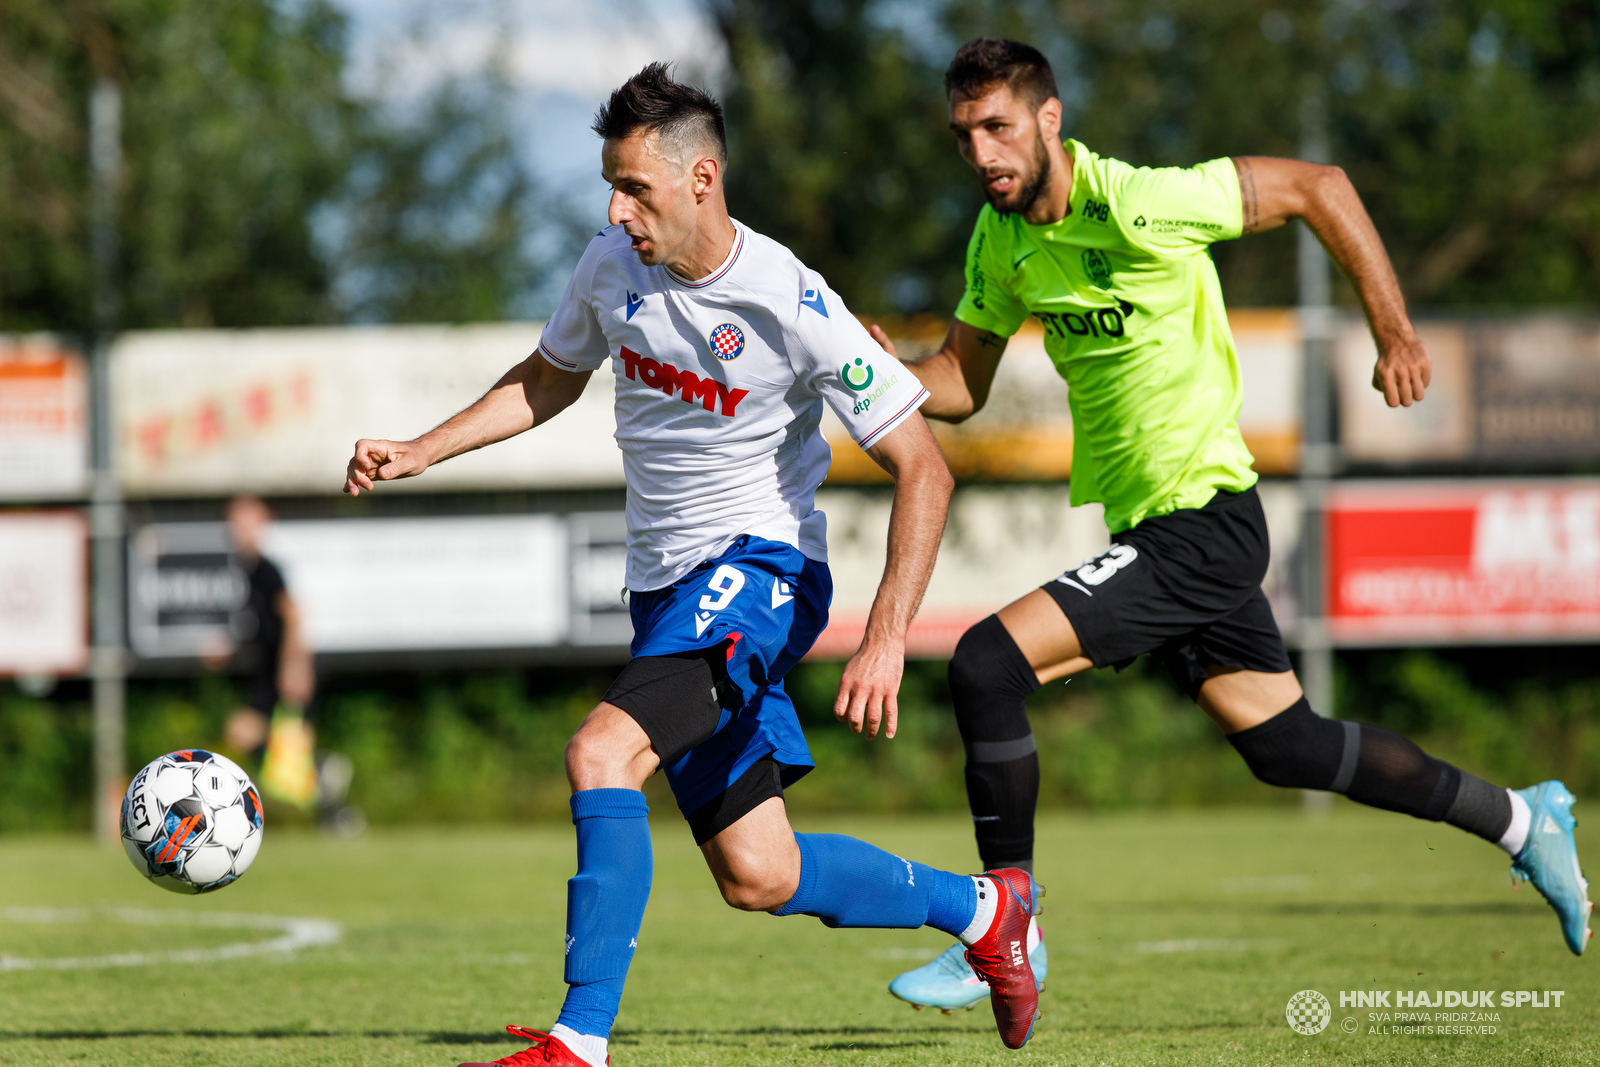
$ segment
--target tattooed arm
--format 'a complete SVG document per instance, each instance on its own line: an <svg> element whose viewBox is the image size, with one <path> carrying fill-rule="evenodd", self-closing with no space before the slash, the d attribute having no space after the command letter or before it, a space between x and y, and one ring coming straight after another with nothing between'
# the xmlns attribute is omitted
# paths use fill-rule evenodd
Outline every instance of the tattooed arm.
<svg viewBox="0 0 1600 1067"><path fill-rule="evenodd" d="M939 351L908 365L931 395L920 410L925 417L958 424L982 409L987 399L999 362L1008 342L1007 338L972 326L955 318ZM873 325L868 331L889 354L896 355L895 346L880 327Z"/></svg>
<svg viewBox="0 0 1600 1067"><path fill-rule="evenodd" d="M1431 379L1431 359L1412 329L1397 278L1382 243L1353 186L1340 168L1286 159L1262 157L1234 157L1241 193L1244 235L1277 228L1293 217L1305 221L1357 292L1380 354L1373 376L1373 387L1384 393L1389 406L1407 406L1422 399Z"/></svg>

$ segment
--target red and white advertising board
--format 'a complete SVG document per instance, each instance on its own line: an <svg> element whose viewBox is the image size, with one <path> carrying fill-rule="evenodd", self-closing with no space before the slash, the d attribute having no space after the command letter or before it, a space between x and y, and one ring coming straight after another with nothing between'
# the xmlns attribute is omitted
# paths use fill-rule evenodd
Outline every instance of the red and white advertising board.
<svg viewBox="0 0 1600 1067"><path fill-rule="evenodd" d="M83 358L44 334L21 338L0 337L0 500L38 500L72 498L87 491L89 466L86 375Z"/></svg>
<svg viewBox="0 0 1600 1067"><path fill-rule="evenodd" d="M1340 644L1477 643L1600 639L1600 479L1344 483L1330 494L1327 513L1329 625Z"/></svg>

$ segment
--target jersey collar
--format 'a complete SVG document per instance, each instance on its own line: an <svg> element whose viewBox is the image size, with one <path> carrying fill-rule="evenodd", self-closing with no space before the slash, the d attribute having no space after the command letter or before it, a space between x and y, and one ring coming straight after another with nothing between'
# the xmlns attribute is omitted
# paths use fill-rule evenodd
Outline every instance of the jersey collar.
<svg viewBox="0 0 1600 1067"><path fill-rule="evenodd" d="M744 228L735 220L731 220L734 225L736 236L729 254L722 264L715 270L703 278L691 282L664 265L663 269L669 278L680 286L692 289L700 289L710 286L725 276L740 256L745 239Z"/></svg>

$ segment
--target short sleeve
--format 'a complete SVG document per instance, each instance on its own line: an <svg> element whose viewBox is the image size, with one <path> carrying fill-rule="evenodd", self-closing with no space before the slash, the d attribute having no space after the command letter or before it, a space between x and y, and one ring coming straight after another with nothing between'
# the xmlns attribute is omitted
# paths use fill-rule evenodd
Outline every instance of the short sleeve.
<svg viewBox="0 0 1600 1067"><path fill-rule="evenodd" d="M897 359L885 352L816 273L802 269L802 290L790 338L788 357L797 377L827 402L857 444L866 449L879 442L921 406L929 396L917 377Z"/></svg>
<svg viewBox="0 0 1600 1067"><path fill-rule="evenodd" d="M1112 208L1120 229L1130 242L1154 253L1181 253L1197 250L1217 241L1240 237L1242 230L1242 210L1237 172L1231 158L1219 158L1188 168L1124 168L1114 178Z"/></svg>
<svg viewBox="0 0 1600 1067"><path fill-rule="evenodd" d="M594 371L610 357L609 346L595 313L591 298L592 284L597 264L607 250L607 234L602 230L590 243L568 283L557 310L546 324L539 343L539 351L547 361L561 370L579 372Z"/></svg>
<svg viewBox="0 0 1600 1067"><path fill-rule="evenodd" d="M994 223L995 216L992 208L985 206L982 210L970 241L965 266L965 290L954 316L970 326L1007 338L1016 333L1028 316L1027 307L1004 286L1013 272L1002 264L1003 256L997 246L1000 235Z"/></svg>

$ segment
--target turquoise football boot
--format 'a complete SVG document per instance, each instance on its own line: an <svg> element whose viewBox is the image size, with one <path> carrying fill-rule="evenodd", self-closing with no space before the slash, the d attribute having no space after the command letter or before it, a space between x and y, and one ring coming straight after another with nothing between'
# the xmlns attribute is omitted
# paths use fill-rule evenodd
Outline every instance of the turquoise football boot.
<svg viewBox="0 0 1600 1067"><path fill-rule="evenodd" d="M958 942L929 963L899 975L889 985L890 994L911 1004L913 1008L934 1007L948 1015L958 1008L972 1009L990 995L990 987L977 976L964 958L965 947ZM1029 949L1029 960L1039 991L1044 990L1049 961L1041 934L1037 947Z"/></svg>
<svg viewBox="0 0 1600 1067"><path fill-rule="evenodd" d="M1560 781L1551 780L1516 792L1528 803L1531 815L1527 839L1521 851L1514 857L1511 870L1513 885L1519 878L1531 882L1558 914L1567 946L1572 953L1581 956L1593 932L1587 925L1594 906L1587 896L1588 884L1582 873L1577 856L1574 837L1575 820L1570 810L1575 798Z"/></svg>

